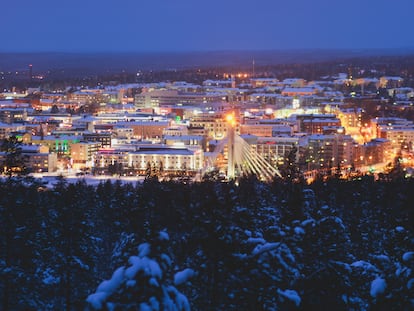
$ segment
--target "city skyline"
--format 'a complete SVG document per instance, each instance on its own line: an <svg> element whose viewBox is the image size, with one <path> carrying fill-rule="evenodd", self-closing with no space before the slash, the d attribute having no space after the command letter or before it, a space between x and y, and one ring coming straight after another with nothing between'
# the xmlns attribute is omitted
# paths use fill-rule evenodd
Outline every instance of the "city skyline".
<svg viewBox="0 0 414 311"><path fill-rule="evenodd" d="M0 46L0 52L175 52L198 51L239 50L327 49L381 49L414 48L414 40L410 35L410 13L414 7L414 3L409 0L401 0L392 4L388 1L361 1L351 0L346 2L334 3L324 0L286 2L277 2L266 0L252 1L221 1L215 0L197 3L188 0L168 1L164 0L146 1L125 0L121 2L109 1L82 1L78 0L66 1L58 4L54 1L46 0L38 2L20 0L2 4L3 19L0 34L3 42Z"/></svg>

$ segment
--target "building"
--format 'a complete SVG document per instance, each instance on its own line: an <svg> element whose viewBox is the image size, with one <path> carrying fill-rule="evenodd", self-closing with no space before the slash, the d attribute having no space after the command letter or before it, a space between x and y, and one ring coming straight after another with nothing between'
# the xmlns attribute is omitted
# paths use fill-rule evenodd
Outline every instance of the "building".
<svg viewBox="0 0 414 311"><path fill-rule="evenodd" d="M39 145L35 145L31 144L27 145L22 145L22 153L21 153L23 160L28 172L38 173L47 172L55 172L57 169L57 153L49 153L48 147ZM0 152L0 161L2 167L6 157L6 152Z"/></svg>
<svg viewBox="0 0 414 311"><path fill-rule="evenodd" d="M317 94L319 90L317 88L311 87L303 87L299 88L293 87L287 87L282 90L281 95L284 96L298 97L307 96L311 96Z"/></svg>
<svg viewBox="0 0 414 311"><path fill-rule="evenodd" d="M169 146L181 146L192 147L196 146L202 148L204 151L206 147L206 137L204 136L190 135L165 135L163 138L163 143Z"/></svg>
<svg viewBox="0 0 414 311"><path fill-rule="evenodd" d="M403 78L402 78L398 76L381 76L379 82L379 87L384 88L398 88L402 86L403 82Z"/></svg>
<svg viewBox="0 0 414 311"><path fill-rule="evenodd" d="M101 148L110 148L111 146L111 133L83 133L82 136L83 140L87 142L96 142L100 144Z"/></svg>
<svg viewBox="0 0 414 311"><path fill-rule="evenodd" d="M83 138L79 136L53 136L49 135L47 136L30 136L32 137L26 140L31 143L48 147L48 148L51 153L55 153L59 157L66 156L70 156L70 149L72 144L79 143Z"/></svg>
<svg viewBox="0 0 414 311"><path fill-rule="evenodd" d="M119 126L123 126L127 128L131 128L133 131L133 138L143 140L147 140L160 141L162 137L163 133L166 128L170 127L170 120L163 120L155 121L141 121L119 122L116 124Z"/></svg>
<svg viewBox="0 0 414 311"><path fill-rule="evenodd" d="M159 90L145 91L145 90L141 93L135 95L135 104L137 108L154 108L162 106L177 106L175 105L186 106L199 105L205 103L219 102L225 100L222 94L193 93L184 93L177 90Z"/></svg>
<svg viewBox="0 0 414 311"><path fill-rule="evenodd" d="M71 145L70 152L71 161L73 169L89 168L93 166L95 162L94 160L96 154L101 148L101 142L78 142L80 143L75 143Z"/></svg>
<svg viewBox="0 0 414 311"><path fill-rule="evenodd" d="M181 172L195 173L203 168L204 156L201 148L187 149L189 148L175 148L163 145L147 145L145 146L140 146L134 151L128 150L102 149L96 154L94 170L99 173L106 172L111 165L121 167L123 172L127 172L135 174L145 175L148 168L160 170L167 174L171 173L174 174Z"/></svg>
<svg viewBox="0 0 414 311"><path fill-rule="evenodd" d="M206 131L208 136L213 139L221 139L227 136L228 122L226 119L226 113L219 113L201 113L192 117L190 121L191 127L203 127ZM236 121L237 127L235 132L239 132L238 125L239 122Z"/></svg>
<svg viewBox="0 0 414 311"><path fill-rule="evenodd" d="M366 166L373 165L381 163L387 163L392 161L393 155L391 148L391 144L389 140L381 138L376 138L362 145L358 145L358 149L357 156L354 157L354 164L356 168L362 166Z"/></svg>
<svg viewBox="0 0 414 311"><path fill-rule="evenodd" d="M22 123L27 120L27 113L26 109L16 108L4 108L0 109L0 122L8 124L17 123Z"/></svg>
<svg viewBox="0 0 414 311"><path fill-rule="evenodd" d="M296 115L297 125L299 132L304 132L310 134L322 134L324 127L338 126L337 127L341 126L341 119L336 118L335 114L302 114L302 115Z"/></svg>
<svg viewBox="0 0 414 311"><path fill-rule="evenodd" d="M342 134L330 135L322 135L316 134L308 136L308 144L306 149L304 152L304 157L308 166L308 170L317 169L330 169L338 167L349 167L352 165L354 157L354 149L355 143L351 136Z"/></svg>
<svg viewBox="0 0 414 311"><path fill-rule="evenodd" d="M24 132L25 130L25 126L20 124L10 124L0 123L0 139L8 138L11 135L16 132Z"/></svg>
<svg viewBox="0 0 414 311"><path fill-rule="evenodd" d="M240 133L241 135L246 134L248 134L260 137L272 137L273 135L273 131L274 125L272 124L240 124Z"/></svg>
<svg viewBox="0 0 414 311"><path fill-rule="evenodd" d="M255 151L274 167L278 167L284 164L285 159L287 154L295 147L296 147L298 151L296 155L296 160L299 161L300 155L299 148L302 143L303 138L299 137L287 136L280 137L258 137L256 142L252 146Z"/></svg>

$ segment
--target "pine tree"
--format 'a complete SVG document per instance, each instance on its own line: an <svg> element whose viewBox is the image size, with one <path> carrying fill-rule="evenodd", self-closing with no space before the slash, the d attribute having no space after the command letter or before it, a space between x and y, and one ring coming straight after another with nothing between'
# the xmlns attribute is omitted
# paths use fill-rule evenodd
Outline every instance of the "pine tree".
<svg viewBox="0 0 414 311"><path fill-rule="evenodd" d="M185 311L190 310L190 305L186 297L176 289L175 285L179 285L186 282L194 273L190 268L174 275L174 280L171 279L171 267L172 263L171 258L166 251L166 244L170 238L164 230L150 243L143 243L138 246L138 255L130 257L127 264L117 269L113 274L110 280L103 281L98 287L95 293L88 296L87 301L89 310L155 310L178 311Z"/></svg>
<svg viewBox="0 0 414 311"><path fill-rule="evenodd" d="M4 139L0 147L0 151L5 152L5 158L4 162L0 166L1 170L8 176L10 177L13 175L24 175L28 172L25 164L24 157L22 153L22 147L21 149L22 142L15 136L11 136L8 138Z"/></svg>

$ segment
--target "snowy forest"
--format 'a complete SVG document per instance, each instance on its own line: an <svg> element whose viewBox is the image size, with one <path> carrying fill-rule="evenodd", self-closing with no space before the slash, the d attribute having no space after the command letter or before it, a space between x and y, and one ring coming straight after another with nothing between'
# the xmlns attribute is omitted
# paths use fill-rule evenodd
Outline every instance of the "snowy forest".
<svg viewBox="0 0 414 311"><path fill-rule="evenodd" d="M129 184L108 180L96 186L90 185L80 178L77 183L69 183L62 177L50 188L44 187L39 180L10 177L0 181L0 310L414 310L414 179L374 180L372 176L364 176L352 181L338 179L318 180L309 185L276 180L271 183L262 183L253 176L233 182L206 181L196 182L159 181L155 179Z"/></svg>

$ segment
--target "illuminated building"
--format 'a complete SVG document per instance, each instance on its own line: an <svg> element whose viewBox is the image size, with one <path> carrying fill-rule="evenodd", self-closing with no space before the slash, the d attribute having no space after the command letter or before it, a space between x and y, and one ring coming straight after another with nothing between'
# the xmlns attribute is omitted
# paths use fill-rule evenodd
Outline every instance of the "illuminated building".
<svg viewBox="0 0 414 311"><path fill-rule="evenodd" d="M203 81L202 85L206 87L210 87L212 86L224 88L235 88L236 86L235 81L234 79L231 79L227 80L207 80Z"/></svg>
<svg viewBox="0 0 414 311"><path fill-rule="evenodd" d="M314 87L305 87L299 88L287 87L282 90L281 95L284 96L298 97L305 96L309 96L317 94L320 90Z"/></svg>
<svg viewBox="0 0 414 311"><path fill-rule="evenodd" d="M162 137L164 130L170 126L171 121L166 119L158 121L138 121L122 122L118 122L117 125L126 127L127 128L131 128L133 131L133 137L137 139L144 140L149 140L160 141Z"/></svg>
<svg viewBox="0 0 414 311"><path fill-rule="evenodd" d="M391 150L391 144L389 140L381 138L376 138L362 145L358 145L356 153L354 157L354 161L355 167L371 165L388 162L392 161L393 154Z"/></svg>
<svg viewBox="0 0 414 311"><path fill-rule="evenodd" d="M25 130L25 126L21 124L8 124L0 123L0 139L3 139L8 137L14 132L20 132Z"/></svg>
<svg viewBox="0 0 414 311"><path fill-rule="evenodd" d="M271 86L278 86L279 84L279 80L275 78L254 78L250 79L251 86L254 88L259 88Z"/></svg>
<svg viewBox="0 0 414 311"><path fill-rule="evenodd" d="M305 159L308 164L309 169L328 169L337 167L339 165L342 167L347 167L352 164L354 157L354 147L355 143L351 136L342 134L330 135L320 135L316 134L308 136L308 145L305 156Z"/></svg>
<svg viewBox="0 0 414 311"><path fill-rule="evenodd" d="M56 171L57 167L57 154L52 152L51 154L46 146L36 145L22 145L22 157L24 161L24 164L29 171L30 172L38 173L43 172L52 172ZM0 152L0 163L4 162L6 154L4 152Z"/></svg>
<svg viewBox="0 0 414 311"><path fill-rule="evenodd" d="M48 147L51 153L57 153L58 157L63 156L70 156L70 146L75 143L81 142L82 137L78 136L48 136L32 136L30 140L31 143L40 145Z"/></svg>
<svg viewBox="0 0 414 311"><path fill-rule="evenodd" d="M282 137L258 137L255 143L252 144L252 146L256 151L260 155L268 162L273 166L277 167L283 164L286 156L292 149L295 145L297 147L298 151L296 155L296 160L299 161L299 157L300 155L299 151L299 147L304 144L304 137L280 136Z"/></svg>
<svg viewBox="0 0 414 311"><path fill-rule="evenodd" d="M22 122L27 120L27 114L26 109L16 108L3 108L1 109L0 110L0 122L7 123L7 124L18 123Z"/></svg>
<svg viewBox="0 0 414 311"><path fill-rule="evenodd" d="M101 148L110 148L111 146L111 133L83 133L82 137L84 141L91 142L96 142L100 144Z"/></svg>
<svg viewBox="0 0 414 311"><path fill-rule="evenodd" d="M341 121L333 114L304 114L302 115L297 115L296 117L298 128L300 132L305 132L311 134L323 134L323 127L336 126L341 126Z"/></svg>
<svg viewBox="0 0 414 311"><path fill-rule="evenodd" d="M246 134L248 134L260 137L272 137L273 135L273 131L274 125L272 124L241 124L240 127L240 133L241 135Z"/></svg>
<svg viewBox="0 0 414 311"><path fill-rule="evenodd" d="M73 168L78 169L93 166L94 160L95 155L101 147L101 142L80 142L78 143L71 144L70 153Z"/></svg>
<svg viewBox="0 0 414 311"><path fill-rule="evenodd" d="M403 82L403 78L402 78L398 76L381 76L379 82L379 87L384 88L397 88L402 86Z"/></svg>
<svg viewBox="0 0 414 311"><path fill-rule="evenodd" d="M357 128L361 127L362 112L362 108L351 108L347 109L341 108L343 109L339 109L338 117L341 121L341 125L345 127L357 127Z"/></svg>
<svg viewBox="0 0 414 311"><path fill-rule="evenodd" d="M305 86L306 84L306 80L299 78L285 78L281 83L286 86L296 88L300 88Z"/></svg>
<svg viewBox="0 0 414 311"><path fill-rule="evenodd" d="M390 141L392 149L397 152L400 150L405 149L412 151L413 150L414 138L414 127L410 128L399 128L385 129L381 131L381 137Z"/></svg>
<svg viewBox="0 0 414 311"><path fill-rule="evenodd" d="M372 127L376 128L377 133L377 137L382 138L389 140L391 144L391 148L396 152L403 148L403 149L407 149L412 150L412 146L414 142L414 123L411 121L405 119L389 117L390 118L376 118L371 121Z"/></svg>
<svg viewBox="0 0 414 311"><path fill-rule="evenodd" d="M193 116L190 121L190 125L193 127L203 127L207 132L206 134L210 137L214 139L221 139L227 136L228 125L225 119L225 112L221 113L203 113ZM238 132L238 123L236 120L236 132Z"/></svg>
<svg viewBox="0 0 414 311"><path fill-rule="evenodd" d="M138 108L154 108L162 106L171 106L180 105L185 106L190 105L199 105L205 103L219 102L224 100L222 94L214 94L210 95L206 93L182 93L176 90L155 90L151 91L144 91L141 93L135 95L135 106Z"/></svg>
<svg viewBox="0 0 414 311"><path fill-rule="evenodd" d="M109 165L120 164L124 169L134 171L134 173L144 174L149 164L158 168L162 167L165 173L171 172L174 173L182 171L192 172L196 172L202 169L204 159L202 150L199 148L192 150L185 148L177 148L159 145L150 145L146 146L141 146L135 151L126 150L104 149L98 151L95 160L95 169L99 171L99 169L106 170Z"/></svg>
<svg viewBox="0 0 414 311"><path fill-rule="evenodd" d="M204 147L206 144L206 137L204 136L188 135L164 135L163 138L163 143L169 146L195 146Z"/></svg>

